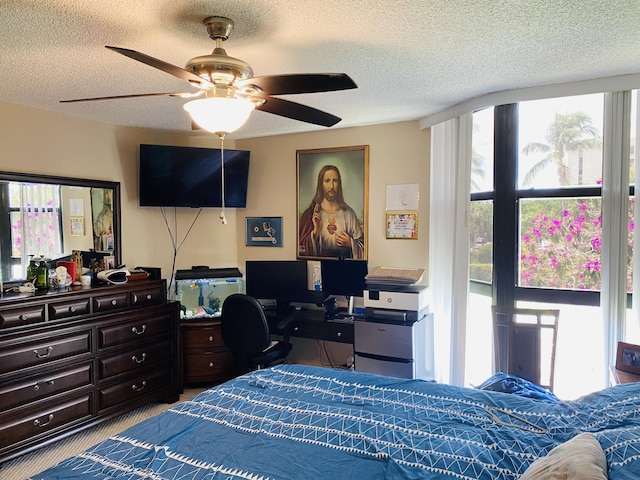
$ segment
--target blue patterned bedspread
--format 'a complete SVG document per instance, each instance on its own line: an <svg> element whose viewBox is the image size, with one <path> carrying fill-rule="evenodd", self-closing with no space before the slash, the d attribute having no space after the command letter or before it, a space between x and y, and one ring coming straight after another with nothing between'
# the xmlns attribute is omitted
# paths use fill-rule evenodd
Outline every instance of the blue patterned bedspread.
<svg viewBox="0 0 640 480"><path fill-rule="evenodd" d="M517 479L535 459L581 432L593 432L605 451L611 480L640 479L640 384L628 384L609 388L576 401L554 404L500 393L309 366L282 365L248 374L209 390L121 433L75 457L70 458L32 478L41 480L66 479L295 479L334 480L346 478L369 479Z"/></svg>

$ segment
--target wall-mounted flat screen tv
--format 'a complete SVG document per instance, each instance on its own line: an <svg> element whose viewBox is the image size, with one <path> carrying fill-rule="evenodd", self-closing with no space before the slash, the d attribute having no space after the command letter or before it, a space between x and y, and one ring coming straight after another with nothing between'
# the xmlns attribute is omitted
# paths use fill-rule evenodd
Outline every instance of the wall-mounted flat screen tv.
<svg viewBox="0 0 640 480"><path fill-rule="evenodd" d="M139 162L139 206L184 207L222 207L222 166L220 149L141 144ZM224 149L224 189L225 207L245 208L246 204L250 152L242 150L230 150Z"/></svg>

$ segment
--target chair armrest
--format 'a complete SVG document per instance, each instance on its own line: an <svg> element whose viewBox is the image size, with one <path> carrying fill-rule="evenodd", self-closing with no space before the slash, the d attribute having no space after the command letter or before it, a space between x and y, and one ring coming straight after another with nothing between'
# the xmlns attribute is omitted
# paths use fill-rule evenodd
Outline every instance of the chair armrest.
<svg viewBox="0 0 640 480"><path fill-rule="evenodd" d="M296 320L295 313L290 313L285 316L278 321L275 325L272 333L283 336L284 341L287 342L289 341L290 332L293 325Z"/></svg>

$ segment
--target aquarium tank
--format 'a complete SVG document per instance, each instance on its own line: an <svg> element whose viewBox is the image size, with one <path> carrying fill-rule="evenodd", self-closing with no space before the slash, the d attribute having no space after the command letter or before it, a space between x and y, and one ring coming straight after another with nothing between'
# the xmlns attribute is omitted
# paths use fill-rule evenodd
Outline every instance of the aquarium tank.
<svg viewBox="0 0 640 480"><path fill-rule="evenodd" d="M210 268L202 266L195 266L188 270L177 270L176 275L176 301L181 303L180 314L181 319L186 320L210 319L220 316L224 300L230 295L236 293L243 293L243 282L242 275L237 268Z"/></svg>

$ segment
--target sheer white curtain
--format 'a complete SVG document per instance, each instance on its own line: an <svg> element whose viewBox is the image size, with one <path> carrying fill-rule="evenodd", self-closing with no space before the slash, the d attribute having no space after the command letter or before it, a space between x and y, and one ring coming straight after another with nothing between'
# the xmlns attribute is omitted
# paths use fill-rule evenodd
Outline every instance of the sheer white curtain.
<svg viewBox="0 0 640 480"><path fill-rule="evenodd" d="M628 198L630 142L630 123L631 91L605 93L603 145L602 223L602 269L601 308L605 327L604 338L605 365L615 363L617 341L625 338L626 305L628 248L627 247L627 229L629 205Z"/></svg>
<svg viewBox="0 0 640 480"><path fill-rule="evenodd" d="M431 305L434 315L436 381L461 385L464 381L465 349L465 335L467 311L469 256L469 239L468 216L469 206L472 118L470 113L431 127L430 233L429 284L432 296Z"/></svg>
<svg viewBox="0 0 640 480"><path fill-rule="evenodd" d="M640 329L640 273L635 273L640 271L640 235L637 230L640 229L640 209L638 206L638 198L640 198L640 171L639 167L640 157L637 153L640 141L640 91L635 91L635 130L632 134L635 139L635 179L634 183L635 191L634 200L635 202L633 216L634 223L633 266L633 310L634 314L633 321L635 329L636 339L639 335L637 330Z"/></svg>
<svg viewBox="0 0 640 480"><path fill-rule="evenodd" d="M62 236L60 226L60 194L58 185L30 184L16 184L20 190L18 210L19 214L19 235L12 238L12 242L19 242L23 268L28 264L29 255L50 257L50 256L62 253Z"/></svg>

